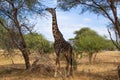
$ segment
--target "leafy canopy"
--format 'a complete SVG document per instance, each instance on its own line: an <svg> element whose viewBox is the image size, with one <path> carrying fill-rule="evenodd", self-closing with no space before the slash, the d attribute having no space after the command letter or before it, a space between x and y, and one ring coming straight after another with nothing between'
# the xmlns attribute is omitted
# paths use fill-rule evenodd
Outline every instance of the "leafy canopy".
<svg viewBox="0 0 120 80"><path fill-rule="evenodd" d="M108 40L107 40L103 37L98 34L96 33L98 32L94 32L96 31L89 29L91 28L84 28L80 29L80 30L75 32L76 35L74 39L75 41L75 45L74 46L76 51L80 51L91 52L92 53L97 52L101 50L105 50L108 49L109 45L113 44L111 43L112 44L109 43L108 45ZM112 46L113 48L113 45Z"/></svg>
<svg viewBox="0 0 120 80"><path fill-rule="evenodd" d="M28 48L32 49L30 50L39 51L41 53L48 53L52 51L52 47L49 41L45 39L43 35L37 33L33 33L31 34L27 34L23 37L25 37L25 40L28 46Z"/></svg>

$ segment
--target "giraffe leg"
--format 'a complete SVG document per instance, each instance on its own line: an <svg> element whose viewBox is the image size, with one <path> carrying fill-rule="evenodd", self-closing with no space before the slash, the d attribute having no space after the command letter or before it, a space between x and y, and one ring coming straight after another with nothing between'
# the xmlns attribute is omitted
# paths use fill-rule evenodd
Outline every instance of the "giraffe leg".
<svg viewBox="0 0 120 80"><path fill-rule="evenodd" d="M57 77L57 66L58 62L56 57L55 69L54 77Z"/></svg>
<svg viewBox="0 0 120 80"><path fill-rule="evenodd" d="M67 64L66 65L66 69L65 76L68 77L69 75L69 60L70 59L66 58Z"/></svg>
<svg viewBox="0 0 120 80"><path fill-rule="evenodd" d="M73 76L73 59L72 54L72 50L70 50L69 53L69 58L70 70L70 76Z"/></svg>
<svg viewBox="0 0 120 80"><path fill-rule="evenodd" d="M55 70L54 77L57 77L58 69L60 68L60 64L59 57L56 58L56 63Z"/></svg>
<svg viewBox="0 0 120 80"><path fill-rule="evenodd" d="M66 72L65 76L68 77L69 76L73 76L73 72L72 65L72 59L69 59L67 62L66 68Z"/></svg>
<svg viewBox="0 0 120 80"><path fill-rule="evenodd" d="M57 66L56 64L55 69L54 77L57 77Z"/></svg>
<svg viewBox="0 0 120 80"><path fill-rule="evenodd" d="M73 76L73 72L72 65L72 57L70 60L70 76Z"/></svg>
<svg viewBox="0 0 120 80"><path fill-rule="evenodd" d="M68 62L66 69L67 73L66 74L67 78L69 75L69 64Z"/></svg>

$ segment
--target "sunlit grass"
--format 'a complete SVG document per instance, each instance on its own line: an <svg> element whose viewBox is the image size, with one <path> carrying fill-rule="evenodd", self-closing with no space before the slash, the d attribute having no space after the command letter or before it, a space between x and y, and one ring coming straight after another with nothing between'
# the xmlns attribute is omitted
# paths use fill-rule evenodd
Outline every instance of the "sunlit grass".
<svg viewBox="0 0 120 80"><path fill-rule="evenodd" d="M114 51L115 52L111 51L106 51L108 52L101 52L97 54L96 61L91 64L88 63L88 59L87 56L82 58L83 59L77 59L78 64L77 69L77 71L74 71L74 73L73 78L68 78L70 79L66 78L69 80L104 80L102 79L108 80L106 79L111 80L117 80L117 73L116 69L118 64L120 64L120 52ZM22 53L18 53L18 54L12 57L8 56L9 57L6 57L2 55L1 57L0 55L0 80L63 80L63 78L59 76L60 77L54 78L54 74L53 72L48 74L44 74L44 72L40 73L42 72L36 71L32 72L28 70L26 71L25 69L24 60L21 54ZM47 60L51 62L52 63L54 63L49 65L52 66L55 62L55 55L52 54L48 55L41 55L40 59L41 58L45 57L46 58L45 56L48 56L53 59L51 60L47 57L48 59L45 60L45 63L44 61L40 62L38 63L47 64ZM30 55L31 65L32 63L35 59L36 57L34 56L39 54L32 54ZM65 66L65 62L61 61L63 62L61 62L62 66ZM14 63L13 65L12 60L12 58ZM1 55L3 53L1 52L0 52Z"/></svg>

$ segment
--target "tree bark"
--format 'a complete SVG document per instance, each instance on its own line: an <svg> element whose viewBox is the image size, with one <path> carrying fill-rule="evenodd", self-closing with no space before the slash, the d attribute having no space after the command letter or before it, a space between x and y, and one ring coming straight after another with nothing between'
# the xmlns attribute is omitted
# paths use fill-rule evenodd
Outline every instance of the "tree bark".
<svg viewBox="0 0 120 80"><path fill-rule="evenodd" d="M89 63L91 64L92 63L92 59L93 55L92 53L89 53Z"/></svg>
<svg viewBox="0 0 120 80"><path fill-rule="evenodd" d="M111 8L114 19L114 25L116 30L117 30L119 38L120 38L120 28L119 21L117 15L117 10L115 5L113 4L115 4L114 0L109 0L110 4L110 8Z"/></svg>
<svg viewBox="0 0 120 80"><path fill-rule="evenodd" d="M95 53L93 58L93 62L95 62L97 55L97 53Z"/></svg>
<svg viewBox="0 0 120 80"><path fill-rule="evenodd" d="M26 69L29 69L30 67L29 57L29 53L27 49L25 49L21 51L25 61Z"/></svg>
<svg viewBox="0 0 120 80"><path fill-rule="evenodd" d="M26 69L29 69L30 67L29 56L30 52L26 44L23 40L21 40L18 45L19 48L22 53L25 63L26 67ZM24 38L23 37L23 39L24 39Z"/></svg>

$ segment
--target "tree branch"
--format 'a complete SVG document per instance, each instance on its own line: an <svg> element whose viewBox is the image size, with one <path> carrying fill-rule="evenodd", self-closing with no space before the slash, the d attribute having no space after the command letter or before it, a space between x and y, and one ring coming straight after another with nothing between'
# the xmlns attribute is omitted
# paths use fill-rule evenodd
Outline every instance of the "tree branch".
<svg viewBox="0 0 120 80"><path fill-rule="evenodd" d="M16 47L20 49L20 48L14 39L11 31L10 30L10 29L5 26L4 21L3 23L0 19L0 24L6 29L11 37L11 38L13 42L14 44L15 42Z"/></svg>
<svg viewBox="0 0 120 80"><path fill-rule="evenodd" d="M109 27L107 30L110 36L110 38L113 44L120 50L120 46L117 44L115 42L112 38L112 36L109 30Z"/></svg>
<svg viewBox="0 0 120 80"><path fill-rule="evenodd" d="M92 0L95 5L99 7L99 9L101 9L106 15L110 21L114 24L115 24L113 20L107 12L103 7L100 7L102 6L98 4L93 0Z"/></svg>
<svg viewBox="0 0 120 80"><path fill-rule="evenodd" d="M119 23L117 15L117 10L115 4L114 6L114 1L112 0L108 0L110 3L110 7L112 11L114 19L114 25L116 30L117 30L119 38L120 38L120 32Z"/></svg>

